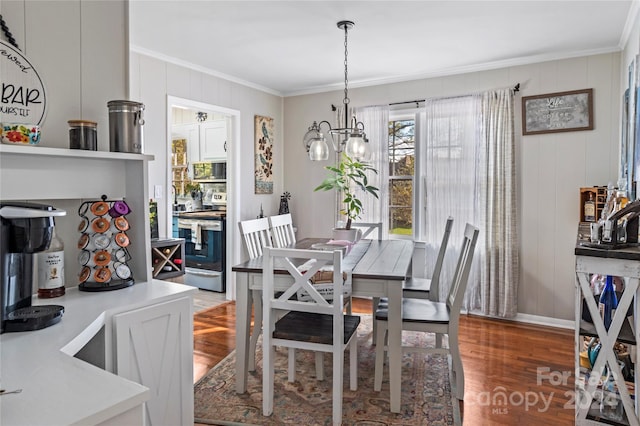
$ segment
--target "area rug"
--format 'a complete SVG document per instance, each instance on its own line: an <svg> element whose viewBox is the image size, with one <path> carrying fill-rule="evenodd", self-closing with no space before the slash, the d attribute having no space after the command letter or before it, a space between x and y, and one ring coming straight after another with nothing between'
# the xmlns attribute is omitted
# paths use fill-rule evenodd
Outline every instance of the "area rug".
<svg viewBox="0 0 640 426"><path fill-rule="evenodd" d="M296 381L292 383L287 382L287 352L285 348L277 349L273 415L266 417L262 415L262 355L260 338L258 345L256 372L249 373L247 393L241 394L235 393L235 351L214 367L194 385L194 410L196 423L215 425L281 425L285 424L305 426L328 425L332 424L331 376L331 354L325 354L325 381L318 381L315 377L314 353L306 351L296 350ZM372 316L364 316L358 331L358 391L350 391L348 384L348 354L345 354L345 368L343 400L343 425L371 426L376 425L444 425L461 424L457 400L451 396L450 378L447 357L436 354L404 354L402 365L402 392L400 413L390 413L389 408L389 393L388 370L386 366L381 393L373 390L375 349L371 342L372 332ZM434 337L423 333L403 332L403 343L433 345Z"/></svg>

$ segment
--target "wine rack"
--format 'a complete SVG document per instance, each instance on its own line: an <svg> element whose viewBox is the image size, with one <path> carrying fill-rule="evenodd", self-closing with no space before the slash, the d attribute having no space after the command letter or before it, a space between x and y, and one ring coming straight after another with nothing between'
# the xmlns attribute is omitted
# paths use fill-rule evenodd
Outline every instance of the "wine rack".
<svg viewBox="0 0 640 426"><path fill-rule="evenodd" d="M153 279L164 279L179 276L185 274L185 240L182 238L173 238L169 239L151 240L151 264L153 269L152 273Z"/></svg>

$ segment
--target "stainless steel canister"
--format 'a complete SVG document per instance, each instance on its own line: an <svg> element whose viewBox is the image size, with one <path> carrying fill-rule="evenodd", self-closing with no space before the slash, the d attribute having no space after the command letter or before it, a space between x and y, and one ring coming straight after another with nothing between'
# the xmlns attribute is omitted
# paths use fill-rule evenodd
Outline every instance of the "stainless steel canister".
<svg viewBox="0 0 640 426"><path fill-rule="evenodd" d="M109 129L110 151L116 152L143 153L143 133L144 117L143 119L144 104L135 101L119 100L108 101L109 115Z"/></svg>

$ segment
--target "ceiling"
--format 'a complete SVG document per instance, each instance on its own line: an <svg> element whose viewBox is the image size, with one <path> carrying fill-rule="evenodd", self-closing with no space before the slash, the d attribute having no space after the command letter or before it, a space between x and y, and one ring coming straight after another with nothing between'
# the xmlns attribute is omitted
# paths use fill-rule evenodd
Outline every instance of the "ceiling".
<svg viewBox="0 0 640 426"><path fill-rule="evenodd" d="M349 88L511 66L622 50L637 11L637 0L579 1L542 0L460 1L321 1L299 0L280 1L130 0L131 40L132 50L284 96L333 90L344 87L344 32L335 25L340 20L354 20L355 26L348 34L348 70Z"/></svg>

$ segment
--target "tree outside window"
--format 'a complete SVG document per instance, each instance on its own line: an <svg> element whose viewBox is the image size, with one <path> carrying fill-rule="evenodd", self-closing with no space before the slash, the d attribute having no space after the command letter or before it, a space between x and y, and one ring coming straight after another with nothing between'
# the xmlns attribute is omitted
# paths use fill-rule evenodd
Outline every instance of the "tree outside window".
<svg viewBox="0 0 640 426"><path fill-rule="evenodd" d="M389 122L389 143L388 147L389 153L389 233L397 235L413 235L413 181L415 166L415 119L411 119L393 120Z"/></svg>

